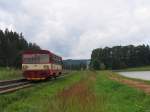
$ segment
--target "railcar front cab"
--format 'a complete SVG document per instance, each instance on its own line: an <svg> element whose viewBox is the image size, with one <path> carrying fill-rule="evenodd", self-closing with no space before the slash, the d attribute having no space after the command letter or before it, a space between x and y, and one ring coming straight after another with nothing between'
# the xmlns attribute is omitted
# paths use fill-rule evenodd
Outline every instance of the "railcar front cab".
<svg viewBox="0 0 150 112"><path fill-rule="evenodd" d="M23 76L28 80L43 80L50 77L55 77L61 74L62 72L62 58L53 54L48 51L42 50L38 51L27 51L23 53L22 62L22 66Z"/></svg>

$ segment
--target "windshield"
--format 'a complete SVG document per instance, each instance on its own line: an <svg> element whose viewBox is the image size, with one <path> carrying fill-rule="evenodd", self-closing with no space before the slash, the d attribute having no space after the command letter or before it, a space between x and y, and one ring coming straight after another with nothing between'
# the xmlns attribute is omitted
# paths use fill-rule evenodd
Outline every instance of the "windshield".
<svg viewBox="0 0 150 112"><path fill-rule="evenodd" d="M40 64L44 63L48 63L49 61L49 55L47 54L24 54L23 57L23 63L26 64L39 64L42 63Z"/></svg>

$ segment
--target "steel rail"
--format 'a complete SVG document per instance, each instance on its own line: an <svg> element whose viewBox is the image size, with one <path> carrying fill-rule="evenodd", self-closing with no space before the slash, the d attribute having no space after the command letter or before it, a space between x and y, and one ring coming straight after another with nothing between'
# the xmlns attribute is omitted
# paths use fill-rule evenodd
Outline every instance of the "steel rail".
<svg viewBox="0 0 150 112"><path fill-rule="evenodd" d="M0 81L0 94L9 92L17 90L23 88L31 86L31 82L26 80L27 79L14 79L12 80L8 80Z"/></svg>
<svg viewBox="0 0 150 112"><path fill-rule="evenodd" d="M0 81L0 94L2 94L15 91L20 89L25 88L32 86L34 82L26 80L27 79L15 79L11 80L8 80ZM68 76L68 74L67 76L68 72L63 72L62 75L59 76L55 79L59 78L57 79L62 78Z"/></svg>
<svg viewBox="0 0 150 112"><path fill-rule="evenodd" d="M17 79L7 80L0 80L0 86L9 84L14 83L26 81L26 79L22 78L21 79Z"/></svg>

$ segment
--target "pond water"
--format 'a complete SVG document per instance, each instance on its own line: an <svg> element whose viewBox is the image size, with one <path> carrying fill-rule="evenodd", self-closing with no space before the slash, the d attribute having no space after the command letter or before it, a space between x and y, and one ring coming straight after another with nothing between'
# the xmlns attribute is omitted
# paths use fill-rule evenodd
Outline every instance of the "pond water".
<svg viewBox="0 0 150 112"><path fill-rule="evenodd" d="M119 72L119 74L126 77L139 79L146 80L150 80L150 71L138 71L134 72Z"/></svg>

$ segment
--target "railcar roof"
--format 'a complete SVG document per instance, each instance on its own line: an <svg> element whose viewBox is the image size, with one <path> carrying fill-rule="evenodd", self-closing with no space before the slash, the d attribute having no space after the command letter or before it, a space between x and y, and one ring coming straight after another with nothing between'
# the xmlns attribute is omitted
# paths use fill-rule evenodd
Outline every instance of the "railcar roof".
<svg viewBox="0 0 150 112"><path fill-rule="evenodd" d="M23 54L35 54L33 53L37 54L39 53L42 54L51 54L60 58L61 58L61 57L47 50L27 50L22 53Z"/></svg>
<svg viewBox="0 0 150 112"><path fill-rule="evenodd" d="M27 54L40 53L44 53L42 54L46 53L46 54L51 52L47 51L49 50L27 50L23 52L23 54Z"/></svg>

